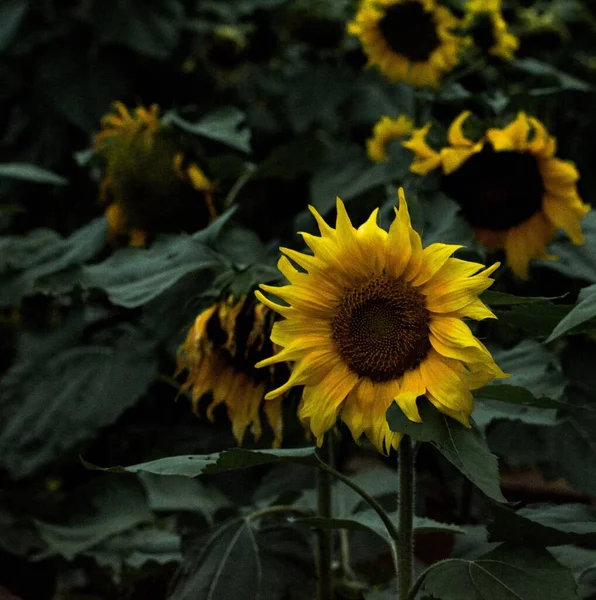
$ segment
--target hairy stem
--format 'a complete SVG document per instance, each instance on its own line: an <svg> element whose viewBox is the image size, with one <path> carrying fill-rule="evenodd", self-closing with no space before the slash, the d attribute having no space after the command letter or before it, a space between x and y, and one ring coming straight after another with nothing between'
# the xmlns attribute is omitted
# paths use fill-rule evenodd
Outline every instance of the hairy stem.
<svg viewBox="0 0 596 600"><path fill-rule="evenodd" d="M399 485L398 508L399 530L397 544L398 582L398 600L407 600L412 583L413 559L413 535L414 495L414 456L411 439L407 436L403 436L399 446Z"/></svg>
<svg viewBox="0 0 596 600"><path fill-rule="evenodd" d="M318 532L318 550L317 554L318 568L318 587L317 600L333 600L334 594L332 572L332 531L322 527ZM332 515L332 497L330 471L325 469L318 469L317 474L317 487L318 517L330 519ZM328 434L322 444L320 460L332 470L331 464L333 459L332 452L332 440Z"/></svg>

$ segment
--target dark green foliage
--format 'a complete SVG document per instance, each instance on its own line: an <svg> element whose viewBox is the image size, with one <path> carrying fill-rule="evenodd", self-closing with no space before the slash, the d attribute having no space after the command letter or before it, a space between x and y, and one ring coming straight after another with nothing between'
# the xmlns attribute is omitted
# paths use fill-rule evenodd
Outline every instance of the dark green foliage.
<svg viewBox="0 0 596 600"><path fill-rule="evenodd" d="M337 195L345 201L355 227L379 207L379 224L389 226L400 185L405 189L412 220L425 245L437 242L462 245L456 257L485 264L502 261L493 286L480 296L498 318L469 324L510 377L473 391L475 404L470 430L418 398L423 424L413 423L393 404L386 415L391 428L416 440L417 490L414 525L418 590L409 600L596 599L596 337L596 216L593 210L582 221L585 245L574 245L559 229L547 250L559 260L533 260L528 282L513 277L500 251L490 253L478 243L458 204L442 191L440 171L421 177L409 171L413 153L391 140L384 163L368 159L365 144L380 116L408 115L419 128L432 119L430 146L446 143L448 124L465 109L474 112L464 131L477 140L481 125L500 127L521 111L540 119L557 139L557 156L578 165L580 198L594 205L596 11L588 0L503 1L503 16L521 43L513 62L467 49L459 65L436 90L389 82L367 64L359 41L345 32L358 3L343 0L3 0L0 4L0 596L39 600L299 600L316 597L316 541L325 531L331 535L337 600L387 600L394 597L393 540L379 515L353 487L334 481L332 517L318 515L315 481L321 455L296 418L300 387L284 398L284 448L271 449L272 434L261 409L262 438L247 433L240 449L231 433L229 411L223 404L207 415L211 395L196 399L196 416L188 394L179 391L189 372L176 373L177 351L200 312L228 295L252 302L259 283L281 284L278 247L305 249L298 231L316 232L309 203L333 225ZM216 214L197 229L189 223L148 232L144 247L127 247L127 235L110 237L106 210L115 196L106 178L106 161L95 146L102 119L118 100L130 109L158 105L163 137L182 157L169 179L190 193L187 168L196 164L213 185L210 194ZM340 423L333 438L337 470L370 494L397 524L395 456L380 457L363 438L357 446ZM158 194L159 173L140 168L145 186L133 205L147 207L154 192L162 203L153 214L165 216L174 203ZM462 17L465 1L436 0ZM142 164L171 165L171 154Z"/></svg>

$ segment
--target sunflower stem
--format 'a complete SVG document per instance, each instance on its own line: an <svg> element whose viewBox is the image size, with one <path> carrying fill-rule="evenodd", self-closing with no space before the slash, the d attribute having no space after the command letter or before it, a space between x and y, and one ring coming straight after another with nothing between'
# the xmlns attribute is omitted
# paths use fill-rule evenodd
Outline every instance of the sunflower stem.
<svg viewBox="0 0 596 600"><path fill-rule="evenodd" d="M414 454L410 437L405 435L400 442L398 451L399 461L399 485L398 508L399 530L397 544L398 581L398 600L407 600L412 583L413 561L413 527L414 505Z"/></svg>
<svg viewBox="0 0 596 600"><path fill-rule="evenodd" d="M318 530L318 550L317 554L318 570L318 587L317 600L333 600L334 594L332 572L332 533L330 529L322 528ZM320 468L317 472L317 484L318 516L327 519L332 517L332 496L330 471ZM331 469L333 460L332 438L326 435L320 451L320 460Z"/></svg>

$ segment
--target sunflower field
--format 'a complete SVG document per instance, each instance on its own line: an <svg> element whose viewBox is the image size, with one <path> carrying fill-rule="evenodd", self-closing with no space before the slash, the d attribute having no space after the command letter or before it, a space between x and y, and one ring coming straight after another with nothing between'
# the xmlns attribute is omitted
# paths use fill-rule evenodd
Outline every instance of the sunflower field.
<svg viewBox="0 0 596 600"><path fill-rule="evenodd" d="M596 6L594 0L0 0L0 600L596 600L596 212Z"/></svg>

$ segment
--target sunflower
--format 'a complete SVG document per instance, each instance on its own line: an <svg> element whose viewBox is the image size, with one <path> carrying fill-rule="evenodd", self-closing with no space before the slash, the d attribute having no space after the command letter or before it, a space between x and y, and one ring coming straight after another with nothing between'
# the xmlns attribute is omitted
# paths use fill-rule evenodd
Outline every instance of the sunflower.
<svg viewBox="0 0 596 600"><path fill-rule="evenodd" d="M465 40L453 33L459 22L447 8L439 5L435 0L363 0L359 10L354 19L347 26L348 33L358 37L368 58L368 65L376 65L385 76L392 81L405 81L416 87L430 86L438 86L444 73L453 69L459 61L459 54Z"/></svg>
<svg viewBox="0 0 596 600"><path fill-rule="evenodd" d="M470 33L473 44L479 49L507 60L512 60L514 53L519 47L519 41L516 36L510 33L501 11L501 0L468 0L465 9L465 15L462 22L462 27Z"/></svg>
<svg viewBox="0 0 596 600"><path fill-rule="evenodd" d="M370 159L376 162L382 162L388 160L387 148L392 141L405 136L411 133L413 128L413 123L410 118L403 114L395 118L384 116L374 125L372 137L366 141L367 153Z"/></svg>
<svg viewBox="0 0 596 600"><path fill-rule="evenodd" d="M256 439L260 438L262 429L259 411L265 393L281 381L288 371L284 365L278 365L265 371L259 371L254 366L255 362L270 355L276 350L269 338L273 314L268 308L243 296L236 300L229 296L223 300L212 305L198 315L178 353L177 375L185 370L189 371L187 380L181 387L181 392L191 394L193 411L198 412L199 401L210 393L211 401L207 408L207 417L213 422L215 408L221 404L225 404L235 440L241 445L248 427ZM281 408L281 398L264 404L264 413L274 433L274 447L280 447L283 427Z"/></svg>
<svg viewBox="0 0 596 600"><path fill-rule="evenodd" d="M579 198L576 183L580 175L574 164L555 157L556 142L539 120L522 112L504 128L490 128L476 141L469 139L462 131L471 113L466 110L454 120L448 131L448 144L439 151L430 148L424 137L431 125L417 131L403 145L415 153L410 170L419 174L425 174L441 165L443 173L441 185L444 192L460 205L463 215L474 229L477 240L490 251L504 249L507 263L516 275L524 279L528 278L529 263L532 258L549 259L546 248L557 228L562 228L576 245L585 243L580 221L591 208Z"/></svg>
<svg viewBox="0 0 596 600"><path fill-rule="evenodd" d="M163 232L175 232L200 229L216 216L213 201L213 185L197 165L186 161L180 149L180 144L160 123L158 106L153 105L148 109L138 106L131 114L121 102L114 102L114 111L103 117L101 130L95 137L94 152L105 160L105 174L101 185L100 198L107 206L105 213L108 220L110 240L115 241L122 237L127 238L130 245L139 246L145 245L148 234Z"/></svg>
<svg viewBox="0 0 596 600"><path fill-rule="evenodd" d="M283 248L278 267L291 284L280 287L261 285L261 289L282 299L287 305L277 304L257 290L259 300L286 318L274 324L270 339L283 348L277 355L257 363L259 368L285 361L294 362L288 381L266 395L265 399L276 399L294 385L305 386L297 414L321 444L326 431L333 427L339 414L357 441L364 433L383 454L398 446L401 435L390 431L386 419L386 410L395 400L410 420L421 422L416 399L423 394L442 412L468 426L473 404L471 390L483 386L494 378L506 376L499 368L484 345L474 337L464 318L481 319L495 316L477 297L494 281L489 276L500 264L489 267L451 257L460 246L435 243L423 249L420 236L412 229L404 192L399 189L400 207L388 232L377 226L377 209L358 230L353 227L341 200L337 199L337 220L335 230L311 207L322 236L302 235L314 256Z"/></svg>

